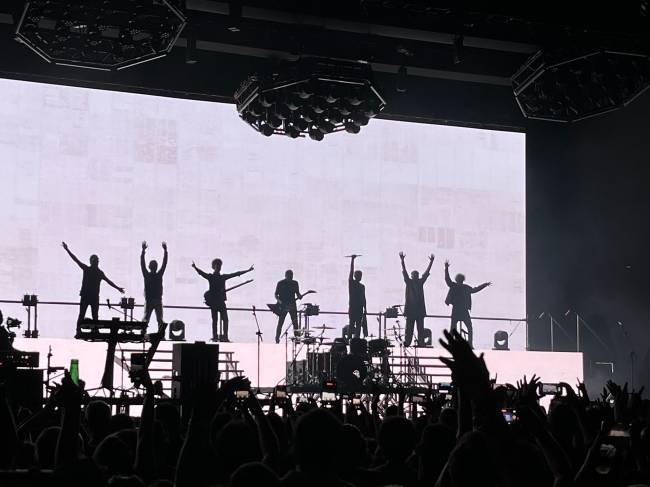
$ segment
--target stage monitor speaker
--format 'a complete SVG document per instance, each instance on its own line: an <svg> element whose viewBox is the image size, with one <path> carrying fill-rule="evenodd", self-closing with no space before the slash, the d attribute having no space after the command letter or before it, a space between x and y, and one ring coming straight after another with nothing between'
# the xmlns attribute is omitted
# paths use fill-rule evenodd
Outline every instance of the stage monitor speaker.
<svg viewBox="0 0 650 487"><path fill-rule="evenodd" d="M500 330L495 333L494 338L494 343L493 350L509 350L509 336L507 332L502 330Z"/></svg>
<svg viewBox="0 0 650 487"><path fill-rule="evenodd" d="M195 390L199 387L210 385L216 387L219 377L218 365L219 357L219 344L207 344L203 342L173 344L172 361L172 398L185 402L191 399Z"/></svg>

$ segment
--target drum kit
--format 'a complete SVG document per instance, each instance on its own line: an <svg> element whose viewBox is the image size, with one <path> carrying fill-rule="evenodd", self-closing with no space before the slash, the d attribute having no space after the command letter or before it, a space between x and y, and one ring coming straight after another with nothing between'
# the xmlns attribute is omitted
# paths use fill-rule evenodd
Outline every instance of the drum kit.
<svg viewBox="0 0 650 487"><path fill-rule="evenodd" d="M387 384L389 376L388 358L391 354L390 350L393 346L390 340L386 338L377 338L372 335L367 338L353 338L349 341L345 338L337 338L331 341L323 335L326 331L335 329L335 327L323 324L306 330L302 330L292 339L295 345L304 345L307 349L304 360L295 360L288 364L288 382L294 385L320 385L326 380L336 380L343 390L352 390L372 384ZM300 348L293 356L297 358Z"/></svg>

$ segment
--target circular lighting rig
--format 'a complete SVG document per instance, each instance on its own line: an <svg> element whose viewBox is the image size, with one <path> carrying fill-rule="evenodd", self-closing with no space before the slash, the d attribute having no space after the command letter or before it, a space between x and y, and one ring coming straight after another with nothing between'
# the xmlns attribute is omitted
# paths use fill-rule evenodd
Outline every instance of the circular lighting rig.
<svg viewBox="0 0 650 487"><path fill-rule="evenodd" d="M239 116L255 130L265 136L282 135L294 138L309 136L313 140L320 141L328 134L341 131L355 134L384 109L386 102L373 83L371 66L364 62L344 62L310 57L286 64L271 74L251 76L242 82L234 96Z"/></svg>
<svg viewBox="0 0 650 487"><path fill-rule="evenodd" d="M171 49L186 24L186 17L172 0L86 0L82 2L69 0L35 0L26 2L16 29L16 38L49 63L109 71L122 69L165 56Z"/></svg>
<svg viewBox="0 0 650 487"><path fill-rule="evenodd" d="M523 114L526 118L563 122L574 122L609 112L626 106L650 87L650 56L646 53L641 53L606 50L595 50L580 52L564 50L539 51L522 66L512 78L513 91L517 102Z"/></svg>

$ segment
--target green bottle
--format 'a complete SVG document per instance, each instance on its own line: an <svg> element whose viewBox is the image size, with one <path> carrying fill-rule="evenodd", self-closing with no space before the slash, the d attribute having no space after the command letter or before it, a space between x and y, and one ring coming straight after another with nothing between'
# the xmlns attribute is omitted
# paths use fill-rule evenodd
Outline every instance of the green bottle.
<svg viewBox="0 0 650 487"><path fill-rule="evenodd" d="M78 359L71 359L70 366L70 375L72 380L74 384L78 385L79 381L79 363Z"/></svg>

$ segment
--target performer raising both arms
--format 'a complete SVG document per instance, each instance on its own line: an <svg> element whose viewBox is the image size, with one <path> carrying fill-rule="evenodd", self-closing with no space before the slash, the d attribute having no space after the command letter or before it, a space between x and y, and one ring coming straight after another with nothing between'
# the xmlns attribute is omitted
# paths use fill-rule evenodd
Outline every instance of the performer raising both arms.
<svg viewBox="0 0 650 487"><path fill-rule="evenodd" d="M147 247L146 241L142 241L142 250L140 260L141 269L144 280L144 288L145 302L143 322L148 325L152 312L155 311L158 327L158 332L164 338L165 326L163 320L163 307L162 303L163 287L163 277L168 261L168 254L166 242L162 242L162 247L164 251L162 266L159 270L157 260L150 260L147 270L145 263L145 254Z"/></svg>
<svg viewBox="0 0 650 487"><path fill-rule="evenodd" d="M225 284L227 280L244 274L254 270L253 265L249 269L228 274L221 274L222 260L218 258L212 261L213 274L209 274L199 269L193 261L192 266L199 275L209 281L209 290L204 294L206 305L211 309L212 323L212 340L217 342L222 337L221 341L229 342L228 333L228 315L226 305L226 289ZM223 324L223 337L219 336L219 315Z"/></svg>
<svg viewBox="0 0 650 487"><path fill-rule="evenodd" d="M417 346L424 346L424 319L426 315L426 307L423 286L430 274L430 271L435 257L432 253L429 257L429 263L421 278L417 270L413 270L409 278L405 265L405 253L400 251L399 255L401 262L402 272L406 287L405 290L405 299L404 314L406 318L406 328L404 346L410 346L413 337L414 325L417 324L418 339Z"/></svg>
<svg viewBox="0 0 650 487"><path fill-rule="evenodd" d="M90 265L83 264L69 249L66 243L62 241L62 246L75 263L82 269L83 273L82 286L80 292L80 305L79 314L77 322L77 332L78 334L81 322L85 317L86 311L89 305L91 308L91 313L93 320L98 320L99 300L99 296L101 281L104 280L111 286L123 294L125 290L118 286L109 279L98 267L99 259L95 254L91 255L89 260Z"/></svg>
<svg viewBox="0 0 650 487"><path fill-rule="evenodd" d="M455 277L455 282L451 280L449 273L449 268L450 264L447 260L445 263L445 280L449 288L447 296L445 300L445 304L452 305L451 322L451 326L450 330L456 329L457 324L464 323L468 330L468 335L467 340L470 346L473 346L473 330L471 318L469 312L472 306L472 300L471 295L478 292L491 285L491 282L486 282L478 286L474 287L464 284L465 276L459 273ZM461 333L460 324L459 326L457 332Z"/></svg>
<svg viewBox="0 0 650 487"><path fill-rule="evenodd" d="M366 305L365 286L361 283L362 275L362 270L355 270L355 259L359 256L354 254L350 256L351 259L349 277L348 281L349 293L349 339L355 338L359 338L363 327L364 338L368 335L366 317L367 310Z"/></svg>

